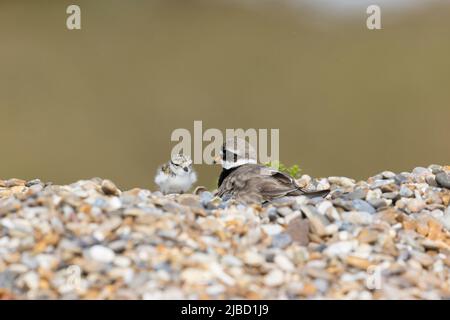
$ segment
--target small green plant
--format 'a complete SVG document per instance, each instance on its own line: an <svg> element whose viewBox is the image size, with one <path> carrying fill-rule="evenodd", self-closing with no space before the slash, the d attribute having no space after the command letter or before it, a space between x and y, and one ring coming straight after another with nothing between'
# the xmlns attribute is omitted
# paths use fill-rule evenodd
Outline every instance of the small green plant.
<svg viewBox="0 0 450 320"><path fill-rule="evenodd" d="M269 162L265 164L265 165L269 167L278 168L279 171L287 174L296 179L298 179L300 176L301 169L300 168L298 165L294 165L290 167L285 166L285 165L278 161L272 161L274 162Z"/></svg>

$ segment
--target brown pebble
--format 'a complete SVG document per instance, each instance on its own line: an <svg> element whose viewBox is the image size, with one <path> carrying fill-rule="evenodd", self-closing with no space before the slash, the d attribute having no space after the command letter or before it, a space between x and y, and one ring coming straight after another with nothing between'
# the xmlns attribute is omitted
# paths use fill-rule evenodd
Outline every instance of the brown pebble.
<svg viewBox="0 0 450 320"><path fill-rule="evenodd" d="M107 195L111 195L118 196L120 193L120 191L112 181L106 179L102 181L101 188L104 194Z"/></svg>
<svg viewBox="0 0 450 320"><path fill-rule="evenodd" d="M346 260L347 264L351 265L352 266L363 270L367 270L367 269L371 264L369 261L369 260L354 256L348 256Z"/></svg>
<svg viewBox="0 0 450 320"><path fill-rule="evenodd" d="M290 236L294 242L298 243L299 245L304 246L308 245L309 241L308 232L309 234L309 222L308 220L297 217L290 221L287 228L287 232Z"/></svg>
<svg viewBox="0 0 450 320"><path fill-rule="evenodd" d="M368 243L370 244L376 242L378 238L378 232L368 229L363 229L359 234L357 239L362 243Z"/></svg>

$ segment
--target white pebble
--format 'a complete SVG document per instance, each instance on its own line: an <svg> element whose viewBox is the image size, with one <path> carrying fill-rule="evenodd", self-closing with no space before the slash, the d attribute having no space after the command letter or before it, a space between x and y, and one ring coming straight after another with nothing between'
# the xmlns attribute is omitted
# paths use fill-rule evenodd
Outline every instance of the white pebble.
<svg viewBox="0 0 450 320"><path fill-rule="evenodd" d="M105 263L110 263L114 260L115 256L115 255L114 251L107 247L99 245L95 245L89 249L89 256L94 260L98 262Z"/></svg>
<svg viewBox="0 0 450 320"><path fill-rule="evenodd" d="M277 269L270 271L264 278L264 284L271 287L274 287L282 285L284 281L284 276L283 272Z"/></svg>

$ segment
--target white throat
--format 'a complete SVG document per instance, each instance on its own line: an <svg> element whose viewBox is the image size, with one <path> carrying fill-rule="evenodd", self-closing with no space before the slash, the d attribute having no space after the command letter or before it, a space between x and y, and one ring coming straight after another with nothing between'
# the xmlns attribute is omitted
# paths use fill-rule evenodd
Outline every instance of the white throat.
<svg viewBox="0 0 450 320"><path fill-rule="evenodd" d="M252 159L239 159L235 162L229 161L223 161L222 163L222 167L227 170L230 169L246 164L256 164L257 162L256 160Z"/></svg>

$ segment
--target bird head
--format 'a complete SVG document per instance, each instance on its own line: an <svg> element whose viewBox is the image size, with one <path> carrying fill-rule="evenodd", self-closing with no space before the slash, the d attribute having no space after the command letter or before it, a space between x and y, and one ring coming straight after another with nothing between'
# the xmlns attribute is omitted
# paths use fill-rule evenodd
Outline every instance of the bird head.
<svg viewBox="0 0 450 320"><path fill-rule="evenodd" d="M214 161L221 164L224 169L229 169L237 167L246 164L253 163L257 163L256 156L256 152L252 145L245 140L234 136L234 137L227 139L223 145L220 153L220 157Z"/></svg>
<svg viewBox="0 0 450 320"><path fill-rule="evenodd" d="M173 156L172 156L171 160L169 166L170 164L171 171L177 175L183 175L190 174L192 171L192 161L190 157L186 155L181 154L177 154Z"/></svg>

